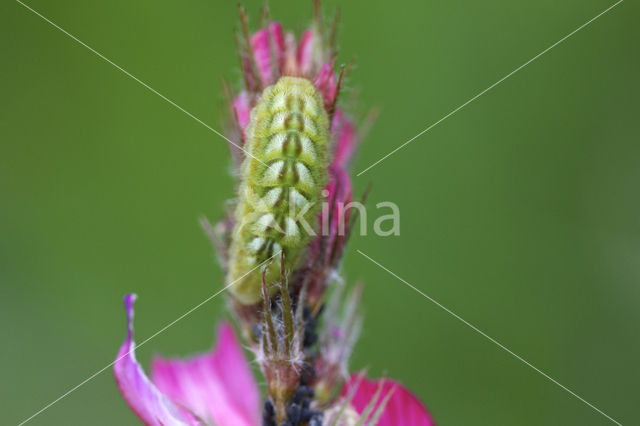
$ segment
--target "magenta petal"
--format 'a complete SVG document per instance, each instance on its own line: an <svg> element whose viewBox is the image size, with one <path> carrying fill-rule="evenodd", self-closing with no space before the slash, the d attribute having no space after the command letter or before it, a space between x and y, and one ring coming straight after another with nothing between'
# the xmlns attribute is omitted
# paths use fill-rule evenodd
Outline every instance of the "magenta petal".
<svg viewBox="0 0 640 426"><path fill-rule="evenodd" d="M312 67L313 51L313 35L314 35L312 30L306 30L302 35L300 42L298 46L297 55L298 66L301 72L305 74L309 73Z"/></svg>
<svg viewBox="0 0 640 426"><path fill-rule="evenodd" d="M244 132L250 120L250 115L251 107L249 98L249 94L245 91L241 91L235 98L232 103L232 113L237 120L240 127L243 133L244 138Z"/></svg>
<svg viewBox="0 0 640 426"><path fill-rule="evenodd" d="M384 409L383 413L376 424L378 426L434 426L435 423L421 401L402 385L395 381L388 379L369 380L362 377L351 403L358 413L362 413L366 407L375 395L379 387L382 380L384 380L382 392L380 397L376 405L376 410L389 391L393 390L392 395ZM356 386L360 378L356 375L352 375L342 390L342 396L347 395L352 386Z"/></svg>
<svg viewBox="0 0 640 426"><path fill-rule="evenodd" d="M171 401L156 388L147 377L135 357L135 344L133 340L133 318L134 314L133 305L136 298L136 294L128 294L124 299L128 325L127 336L117 355L114 365L114 373L117 384L123 397L134 412L146 425L159 426L190 425L201 425L198 421L189 413Z"/></svg>
<svg viewBox="0 0 640 426"><path fill-rule="evenodd" d="M259 390L232 328L227 322L218 327L218 338L216 348L210 352L187 359L175 359L171 360L156 358L152 361L152 379L159 389L171 398L192 411L199 417L218 426L251 426L260 424Z"/></svg>
<svg viewBox="0 0 640 426"><path fill-rule="evenodd" d="M272 69L281 70L284 56L284 37L281 24L274 22L253 34L251 38L251 45L254 53L254 57L263 86L273 83L274 77ZM276 63L271 62L275 59ZM274 58L272 54L276 54Z"/></svg>
<svg viewBox="0 0 640 426"><path fill-rule="evenodd" d="M337 88L335 74L332 68L328 80L326 86L324 90L324 99L326 105L333 105L336 98L337 92Z"/></svg>
<svg viewBox="0 0 640 426"><path fill-rule="evenodd" d="M332 126L332 132L334 136L334 140L337 141L334 150L333 164L341 167L346 168L354 152L358 142L357 131L353 123L340 109L336 109L334 115Z"/></svg>
<svg viewBox="0 0 640 426"><path fill-rule="evenodd" d="M314 84L317 90L322 94L324 102L326 107L332 105L335 94L335 80L332 63L325 63L321 68L316 77Z"/></svg>
<svg viewBox="0 0 640 426"><path fill-rule="evenodd" d="M320 215L329 214L329 218L322 218L321 216L321 234L329 237L328 248L334 248L334 242L337 238L343 240L345 236L346 225L349 223L349 217L352 210L345 207L353 201L353 194L350 176L341 168L333 164L329 168L329 173L330 179L329 183L325 188L328 192L327 198L329 201L330 211L327 212L323 211ZM331 221L328 232L323 228L330 217Z"/></svg>
<svg viewBox="0 0 640 426"><path fill-rule="evenodd" d="M342 253L346 239L347 228L351 212L351 208L346 208L353 200L353 195L351 181L350 177L343 169L332 164L328 168L330 180L325 188L326 198L326 203L318 217L319 221L319 235L310 243L309 250L309 255L311 259L321 259L330 267L335 267L334 261L339 259ZM324 248L324 252L320 251Z"/></svg>

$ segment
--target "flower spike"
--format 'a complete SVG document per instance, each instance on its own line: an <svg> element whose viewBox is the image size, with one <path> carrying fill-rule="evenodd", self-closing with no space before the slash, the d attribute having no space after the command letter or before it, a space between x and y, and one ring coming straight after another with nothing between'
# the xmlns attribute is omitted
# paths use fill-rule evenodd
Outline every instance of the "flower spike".
<svg viewBox="0 0 640 426"><path fill-rule="evenodd" d="M245 8L239 5L239 29L234 33L242 77L243 89L234 92L232 84L222 84L226 101L227 137L242 146L230 146L234 177L238 179L236 198L228 202L226 216L214 226L203 218L200 223L213 244L225 274L228 305L266 382L266 395L261 404L258 387L231 325L223 321L218 328L216 345L212 351L183 359L153 358L150 380L135 358L133 335L133 303L136 295L126 295L127 334L114 365L115 378L123 397L144 424L158 426L283 426L343 426L372 425L433 426L433 421L423 404L405 388L392 380L368 380L365 373L349 375L349 361L362 327L362 284L349 289L340 273L341 260L360 210L351 208L354 198L349 167L356 148L373 119L371 113L360 128L348 111L350 102L341 95L354 61L336 70L339 9L325 27L320 0L314 0L311 24L300 34L294 34L272 19L266 3L261 10L258 30L252 31Z"/></svg>

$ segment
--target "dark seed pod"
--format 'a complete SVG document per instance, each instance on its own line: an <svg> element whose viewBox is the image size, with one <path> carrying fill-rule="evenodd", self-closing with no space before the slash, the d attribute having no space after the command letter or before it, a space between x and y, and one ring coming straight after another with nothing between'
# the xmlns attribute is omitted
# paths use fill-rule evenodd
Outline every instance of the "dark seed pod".
<svg viewBox="0 0 640 426"><path fill-rule="evenodd" d="M289 408L288 413L289 420L293 423L296 424L300 421L301 413L301 409L299 405L295 403L292 403Z"/></svg>

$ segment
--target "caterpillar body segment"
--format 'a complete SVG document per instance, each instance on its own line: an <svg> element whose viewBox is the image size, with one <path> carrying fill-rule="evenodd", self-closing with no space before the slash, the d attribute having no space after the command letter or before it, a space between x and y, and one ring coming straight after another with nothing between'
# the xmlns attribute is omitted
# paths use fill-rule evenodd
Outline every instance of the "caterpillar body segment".
<svg viewBox="0 0 640 426"><path fill-rule="evenodd" d="M284 268L292 269L315 233L317 218L321 205L321 193L328 180L327 168L329 163L329 119L320 95L308 78L282 77L274 85L267 87L251 113L250 123L247 127L245 149L248 154L242 164L238 203L235 216L236 222L230 249L230 266L227 279L230 291L238 301L244 304L254 304L262 299L262 271L267 265L266 283L272 286L279 279L281 270L280 252L284 253Z"/></svg>

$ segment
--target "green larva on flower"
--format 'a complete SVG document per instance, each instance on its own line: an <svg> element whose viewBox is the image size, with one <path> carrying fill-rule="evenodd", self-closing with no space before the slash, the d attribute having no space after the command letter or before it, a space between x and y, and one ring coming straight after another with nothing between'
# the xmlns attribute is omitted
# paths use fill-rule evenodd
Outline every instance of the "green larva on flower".
<svg viewBox="0 0 640 426"><path fill-rule="evenodd" d="M320 208L322 190L328 181L327 168L329 161L329 119L320 95L309 79L284 76L273 85L266 88L257 104L251 112L250 122L247 128L245 149L248 154L241 167L241 183L239 189L239 199L235 215L236 223L232 238L228 276L228 284L234 283L229 290L239 302L247 305L261 301L262 271L265 266L256 268L274 256L274 262L268 269L266 282L272 286L280 275L280 252L284 253L284 267L288 269L294 267L301 254L315 233L316 218Z"/></svg>
<svg viewBox="0 0 640 426"><path fill-rule="evenodd" d="M115 380L125 400L145 425L186 425L215 424L219 426L280 425L301 426L377 424L381 426L435 426L425 406L401 384L390 379L368 380L364 373L347 375L349 359L362 325L361 301L362 285L347 293L338 269L357 213L347 214L354 197L348 166L361 135L349 114L337 103L345 67L336 75L335 18L329 34L324 29L320 0L314 0L314 22L298 37L270 19L266 5L261 14L264 26L251 35L245 10L240 8L243 39L237 39L245 86L235 94L229 92L228 140L232 149L234 172L239 177L238 197L232 201L235 210L213 227L203 219L205 230L214 243L227 276L231 313L237 321L263 377L265 396L261 391L232 325L224 321L219 328L217 342L212 352L184 359L153 359L151 380L136 360L133 324L135 293L124 297L127 320L126 337L113 364Z"/></svg>

